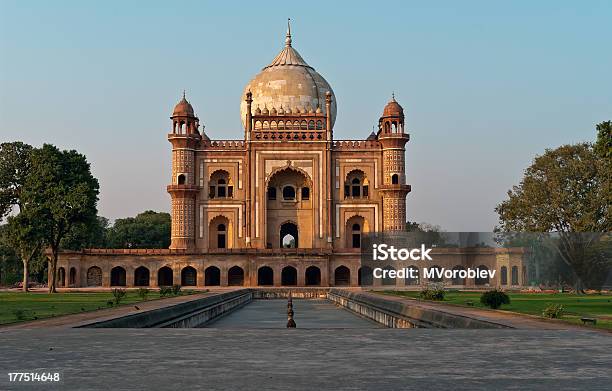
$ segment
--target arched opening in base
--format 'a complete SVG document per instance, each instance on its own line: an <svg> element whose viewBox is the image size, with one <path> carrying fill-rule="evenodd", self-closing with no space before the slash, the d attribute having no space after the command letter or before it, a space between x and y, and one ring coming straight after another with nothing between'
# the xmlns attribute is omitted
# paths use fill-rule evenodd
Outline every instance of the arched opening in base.
<svg viewBox="0 0 612 391"><path fill-rule="evenodd" d="M294 267L290 266L288 266L282 269L281 278L281 285L286 286L293 286L297 285L297 271Z"/></svg>
<svg viewBox="0 0 612 391"><path fill-rule="evenodd" d="M263 266L258 269L258 285L261 286L272 286L273 284L273 269L267 266Z"/></svg>
<svg viewBox="0 0 612 391"><path fill-rule="evenodd" d="M321 273L319 268L315 266L311 266L306 269L305 274L305 285L310 286L317 286L321 285Z"/></svg>

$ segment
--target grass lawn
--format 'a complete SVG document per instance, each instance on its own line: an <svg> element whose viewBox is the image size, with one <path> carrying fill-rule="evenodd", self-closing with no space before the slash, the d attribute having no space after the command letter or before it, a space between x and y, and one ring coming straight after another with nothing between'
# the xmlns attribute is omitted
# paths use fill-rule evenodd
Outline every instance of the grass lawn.
<svg viewBox="0 0 612 391"><path fill-rule="evenodd" d="M597 318L597 328L612 329L612 294L602 294L577 295L566 293L550 294L528 293L508 293L511 303L503 306L499 309L510 311L541 316L543 310L550 304L562 304L564 308L563 320L575 324L582 324L580 317L586 317ZM482 292L471 292L447 291L443 303L466 306L468 301L473 301L474 307L487 308L479 302ZM418 298L419 291L385 291L381 293L387 294Z"/></svg>
<svg viewBox="0 0 612 391"><path fill-rule="evenodd" d="M90 292L58 293L54 294L42 293L4 292L0 292L0 325L5 324L32 320L96 310L100 309L109 308L108 301L114 300L112 292ZM121 301L120 305L124 305L131 304L143 301L138 295L136 291L127 291L126 295ZM149 291L148 300L160 298L158 292L154 291ZM189 294L192 292L182 290L181 294Z"/></svg>

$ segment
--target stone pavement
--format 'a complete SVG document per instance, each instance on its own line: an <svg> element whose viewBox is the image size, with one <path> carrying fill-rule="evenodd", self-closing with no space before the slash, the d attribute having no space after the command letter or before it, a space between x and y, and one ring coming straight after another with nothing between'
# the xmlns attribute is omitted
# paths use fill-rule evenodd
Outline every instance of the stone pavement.
<svg viewBox="0 0 612 391"><path fill-rule="evenodd" d="M541 390L609 390L612 383L612 337L604 333L550 330L498 330L388 329L254 329L250 330L202 328L198 329L60 329L8 330L0 335L0 390L36 389L87 390L314 390L351 390L362 389L385 390L407 389L422 390L473 390L478 389ZM42 370L59 370L63 372L63 383L55 386L47 384L28 387L8 383L7 371Z"/></svg>

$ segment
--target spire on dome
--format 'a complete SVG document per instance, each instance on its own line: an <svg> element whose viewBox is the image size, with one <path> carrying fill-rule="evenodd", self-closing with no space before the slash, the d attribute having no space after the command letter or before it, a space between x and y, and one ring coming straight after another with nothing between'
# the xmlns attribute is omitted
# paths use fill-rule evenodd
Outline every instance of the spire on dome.
<svg viewBox="0 0 612 391"><path fill-rule="evenodd" d="M291 47L292 39L291 35L290 18L288 18L287 26L287 30L285 42L287 47Z"/></svg>

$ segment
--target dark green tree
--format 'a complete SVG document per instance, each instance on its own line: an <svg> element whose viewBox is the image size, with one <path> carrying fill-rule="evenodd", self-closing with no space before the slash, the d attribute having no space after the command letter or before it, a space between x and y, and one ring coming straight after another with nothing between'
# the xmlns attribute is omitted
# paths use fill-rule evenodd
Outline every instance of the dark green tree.
<svg viewBox="0 0 612 391"><path fill-rule="evenodd" d="M612 178L609 165L595 153L592 145L588 143L573 145L565 145L553 150L546 150L544 154L536 157L532 165L526 169L522 182L508 191L508 199L499 204L495 209L499 216L500 230L505 231L528 232L555 232L558 236L553 243L566 264L571 267L578 278L577 290L582 290L582 284L600 286L600 282L597 278L608 271L609 264L594 261L597 257L589 256L589 248L595 243L600 242L605 233L612 229L610 182Z"/></svg>
<svg viewBox="0 0 612 391"><path fill-rule="evenodd" d="M20 212L22 205L21 196L21 192L27 176L30 171L32 146L20 142L0 143L0 219L7 216L16 206Z"/></svg>
<svg viewBox="0 0 612 391"><path fill-rule="evenodd" d="M40 222L30 213L31 207L23 198L23 189L27 179L31 172L32 162L32 153L35 149L28 145L21 142L0 143L0 218L5 217L12 212L16 212L15 216L9 216L7 226L3 233L5 243L12 248L22 261L23 267L23 290L27 292L29 285L30 264L32 260L41 256L44 245L44 239L42 235Z"/></svg>
<svg viewBox="0 0 612 391"><path fill-rule="evenodd" d="M108 229L107 238L107 245L111 248L168 248L170 244L171 228L171 219L170 214L163 212L155 212L150 210L139 214L135 217L131 217L122 219L117 219L112 227Z"/></svg>
<svg viewBox="0 0 612 391"><path fill-rule="evenodd" d="M51 252L51 257L49 265L51 279L49 283L49 292L56 292L56 275L57 263L62 241L70 232L81 224L90 225L94 222L97 216L97 203L99 191L99 186L98 182L91 173L89 164L84 156L73 150L67 151L61 151L55 146L45 144L42 148L32 151L31 169L23 187L21 198L29 210L28 215L40 223L45 241Z"/></svg>
<svg viewBox="0 0 612 391"><path fill-rule="evenodd" d="M22 212L15 216L9 216L8 221L7 228L5 233L6 241L10 247L12 247L21 260L23 265L23 291L27 293L29 285L30 264L37 258L41 257L45 242L41 224L35 218L31 219L29 215L29 209L25 208Z"/></svg>
<svg viewBox="0 0 612 391"><path fill-rule="evenodd" d="M84 223L76 224L70 232L62 239L61 247L68 250L80 250L86 248L103 248L107 246L107 231L109 226L109 222L107 218L99 216L88 224Z"/></svg>
<svg viewBox="0 0 612 391"><path fill-rule="evenodd" d="M602 158L609 159L608 162L612 159L612 121L606 121L596 125L597 135L597 139L595 145L595 152Z"/></svg>

